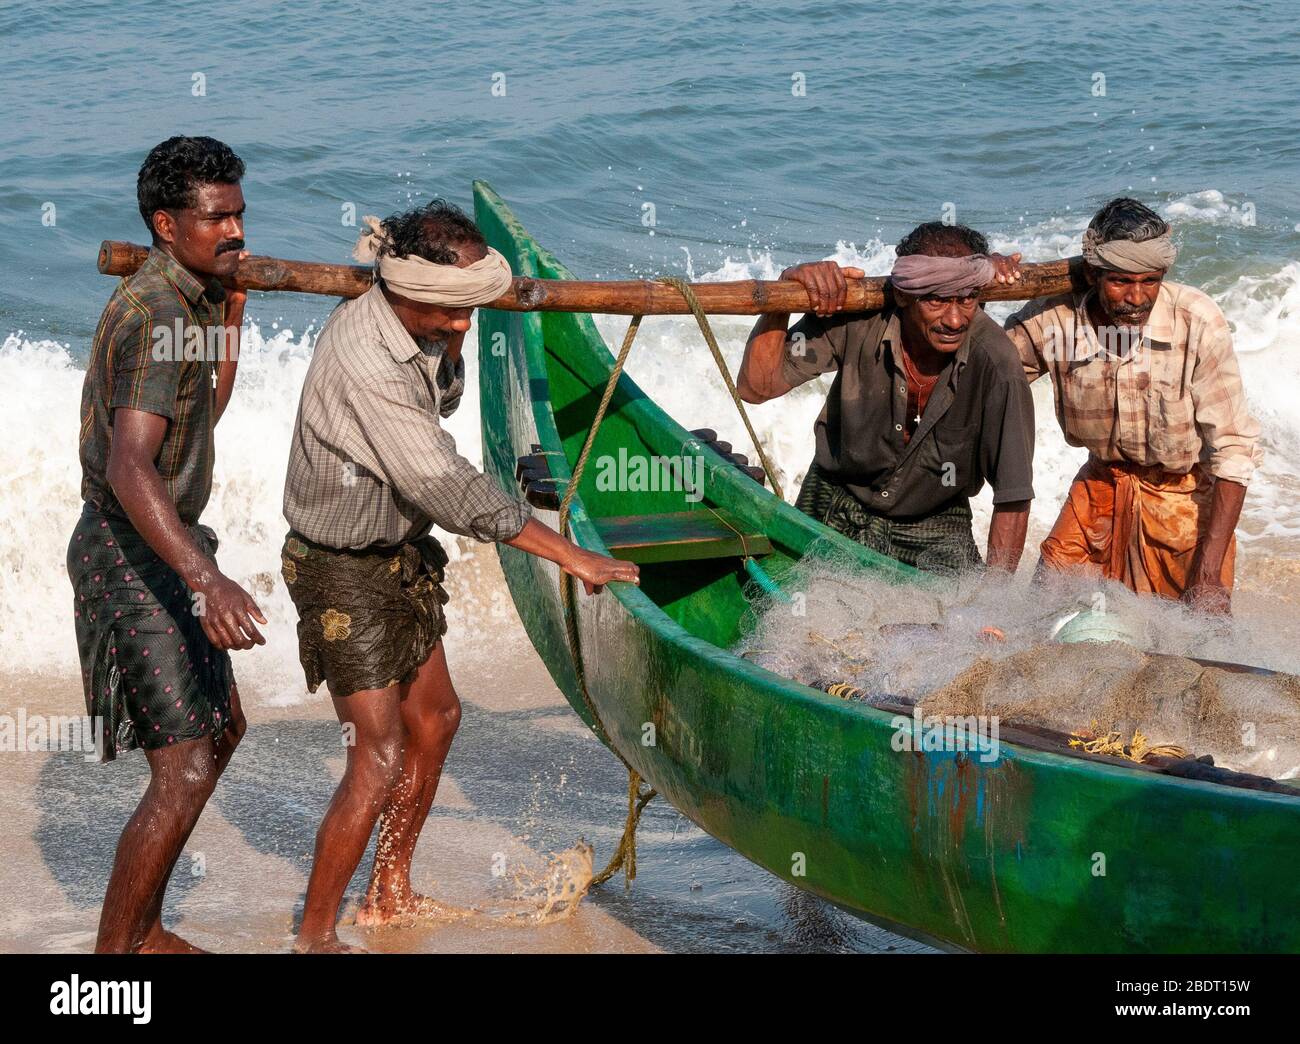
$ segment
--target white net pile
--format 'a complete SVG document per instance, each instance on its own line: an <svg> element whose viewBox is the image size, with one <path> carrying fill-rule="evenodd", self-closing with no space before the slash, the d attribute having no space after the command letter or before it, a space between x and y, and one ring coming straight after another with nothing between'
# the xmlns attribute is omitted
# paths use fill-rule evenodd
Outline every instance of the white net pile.
<svg viewBox="0 0 1300 1044"><path fill-rule="evenodd" d="M827 558L807 558L781 582L792 602L760 597L754 603L754 624L735 651L775 673L818 687L845 681L870 699L916 701L926 715L996 715L1004 726L1022 724L1089 736L1121 735L1126 741L1140 731L1151 745L1174 745L1197 756L1209 754L1220 767L1282 779L1300 777L1300 622L1294 614L1262 598L1235 597L1233 617L1209 618L1166 599L1139 597L1113 583L1058 577L1043 585L994 575L955 586L894 585ZM1190 657L1267 667L1277 674L1242 673L1200 663ZM1066 644L1053 640L1054 630L1066 637L1073 633L1105 639ZM1059 627L1073 613L1078 619Z"/></svg>

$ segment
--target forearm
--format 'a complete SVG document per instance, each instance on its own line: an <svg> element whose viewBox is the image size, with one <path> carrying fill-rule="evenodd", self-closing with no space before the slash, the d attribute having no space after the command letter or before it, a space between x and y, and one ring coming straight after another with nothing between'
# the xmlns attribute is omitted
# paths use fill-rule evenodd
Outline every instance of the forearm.
<svg viewBox="0 0 1300 1044"><path fill-rule="evenodd" d="M757 404L778 397L789 391L791 386L782 378L782 372L789 315L784 313L771 313L760 316L749 337L737 378L737 390L744 401Z"/></svg>
<svg viewBox="0 0 1300 1044"><path fill-rule="evenodd" d="M214 424L220 420L230 400L236 377L242 331L243 308L239 307L229 311L225 319L228 336L222 340L227 349L225 355L218 363L216 395L216 409Z"/></svg>
<svg viewBox="0 0 1300 1044"><path fill-rule="evenodd" d="M1030 505L1029 500L995 505L989 529L987 557L989 567L1012 573L1016 571L1023 551L1027 533Z"/></svg>
<svg viewBox="0 0 1300 1044"><path fill-rule="evenodd" d="M527 553L544 558L562 566L570 564L577 549L575 545L549 526L535 518L530 518L518 535L511 539L503 542Z"/></svg>
<svg viewBox="0 0 1300 1044"><path fill-rule="evenodd" d="M1240 517L1247 487L1241 483L1222 478L1216 478L1211 500L1209 520L1198 547L1198 572L1200 576L1217 582L1220 576L1228 546Z"/></svg>
<svg viewBox="0 0 1300 1044"><path fill-rule="evenodd" d="M157 471L151 462L130 461L111 465L108 477L114 493L135 529L155 552L193 589L200 589L219 574L214 562L198 548L178 514Z"/></svg>

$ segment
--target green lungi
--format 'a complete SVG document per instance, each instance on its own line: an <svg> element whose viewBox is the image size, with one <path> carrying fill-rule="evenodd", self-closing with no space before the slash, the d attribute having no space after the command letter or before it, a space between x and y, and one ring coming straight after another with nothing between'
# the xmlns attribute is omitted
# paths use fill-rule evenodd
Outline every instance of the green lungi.
<svg viewBox="0 0 1300 1044"><path fill-rule="evenodd" d="M973 537L971 509L967 498L957 498L950 505L931 515L914 520L895 520L872 513L844 486L833 481L813 462L809 467L794 505L808 515L868 548L922 570L943 575L953 575L983 567L983 562Z"/></svg>

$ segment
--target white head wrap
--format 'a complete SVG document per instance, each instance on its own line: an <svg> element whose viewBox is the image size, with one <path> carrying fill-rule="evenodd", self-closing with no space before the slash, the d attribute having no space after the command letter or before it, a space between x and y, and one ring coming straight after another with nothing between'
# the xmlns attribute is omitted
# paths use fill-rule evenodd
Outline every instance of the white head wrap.
<svg viewBox="0 0 1300 1044"><path fill-rule="evenodd" d="M1141 241L1118 239L1102 242L1098 233L1091 228L1084 232L1082 243L1082 255L1088 264L1098 268L1131 273L1138 273L1169 269L1176 259L1177 251L1168 232L1160 236Z"/></svg>
<svg viewBox="0 0 1300 1044"><path fill-rule="evenodd" d="M990 258L984 254L975 254L958 257L943 257L920 254L899 256L895 261L890 277L891 284L900 291L914 296L965 297L987 284L994 278L995 268Z"/></svg>
<svg viewBox="0 0 1300 1044"><path fill-rule="evenodd" d="M363 226L352 256L361 263L377 263L378 274L396 294L413 300L451 308L465 308L488 304L504 294L512 285L512 272L506 259L492 247L488 247L486 256L466 267L432 262L414 255L401 258L379 252L387 239L379 219L370 215L363 217Z"/></svg>

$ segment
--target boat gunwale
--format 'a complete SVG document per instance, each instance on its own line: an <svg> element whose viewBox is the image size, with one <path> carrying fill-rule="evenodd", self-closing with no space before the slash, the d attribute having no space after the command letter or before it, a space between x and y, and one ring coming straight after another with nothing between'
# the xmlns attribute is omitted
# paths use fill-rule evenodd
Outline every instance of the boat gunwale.
<svg viewBox="0 0 1300 1044"><path fill-rule="evenodd" d="M691 633L635 584L614 581L606 587L638 623L703 665L720 654L732 660L726 669L774 696L881 729L891 729L898 714L860 701L845 700L757 665L730 650ZM1012 753L1011 760L1069 774L1082 775L1131 787L1168 787L1171 794L1197 793L1216 803L1238 809L1246 802L1300 811L1300 789L1294 794L1252 789L1179 776L1132 763L1101 761L1071 753L1046 750L1009 740L998 744ZM784 520L811 529L815 536L846 544L849 551L859 550L858 545L801 512L762 485L754 489L739 487L741 480L756 485L731 466L708 467L709 481L732 485L729 494L757 500L764 496L773 499L774 514L793 513ZM574 278L571 272L525 230L503 199L484 181L474 181L475 192L482 195L528 257L531 272L515 274L536 276L537 259L564 278ZM541 448L554 462L551 474L567 483L572 472L550 399L529 398L529 403ZM524 356L530 366L529 387L539 378L550 388L545 364L546 344L539 313L524 313ZM690 435L625 373L620 378L620 389L626 384L631 405L647 420L667 429L669 436ZM573 496L570 530L584 548L608 555L608 551L579 494ZM586 330L585 344L608 370L616 358L588 313L572 313ZM925 583L931 579L898 562ZM773 538L773 544L788 545Z"/></svg>

